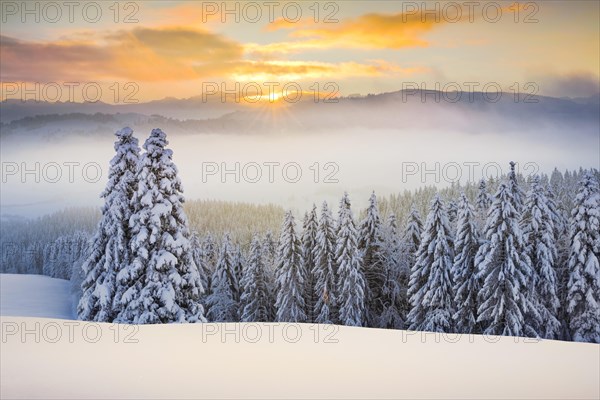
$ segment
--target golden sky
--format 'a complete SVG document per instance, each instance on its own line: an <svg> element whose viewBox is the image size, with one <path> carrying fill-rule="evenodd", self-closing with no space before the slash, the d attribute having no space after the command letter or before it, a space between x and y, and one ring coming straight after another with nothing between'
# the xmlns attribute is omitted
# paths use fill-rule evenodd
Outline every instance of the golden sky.
<svg viewBox="0 0 600 400"><path fill-rule="evenodd" d="M33 83L98 82L103 88L134 82L140 90L135 94L140 101L175 97L182 98L200 95L207 81L231 89L239 84L277 82L280 86L293 81L304 91L321 89L329 82L334 82L341 95L377 93L402 89L403 85L414 83L434 90L454 81L464 91L474 83L480 87L495 82L507 91L516 83L521 87L529 82L535 83L539 94L576 97L598 93L600 2L590 1L485 2L353 1L215 2L170 1L120 2L117 8L112 2L83 3L71 10L58 1L59 9L47 2L2 4L0 63L0 78L3 84L2 99L7 97L6 83ZM108 89L102 100L111 102Z"/></svg>

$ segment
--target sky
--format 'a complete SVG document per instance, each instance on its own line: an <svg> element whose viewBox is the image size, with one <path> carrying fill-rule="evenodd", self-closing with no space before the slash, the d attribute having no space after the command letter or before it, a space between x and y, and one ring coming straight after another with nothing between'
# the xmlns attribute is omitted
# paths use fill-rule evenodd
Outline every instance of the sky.
<svg viewBox="0 0 600 400"><path fill-rule="evenodd" d="M561 97L587 97L599 93L600 6L598 1L477 2L351 1L291 1L225 2L157 1L115 3L111 2L78 2L71 8L63 2L1 2L0 79L2 83L1 99L36 97L48 100L100 100L111 103L134 101L144 102L168 97L185 98L222 90L236 91L246 96L259 94L272 101L296 92L322 96L382 93L417 86L430 89L453 90L488 90L499 87L504 91L517 91ZM236 96L226 96L224 101L236 101Z"/></svg>

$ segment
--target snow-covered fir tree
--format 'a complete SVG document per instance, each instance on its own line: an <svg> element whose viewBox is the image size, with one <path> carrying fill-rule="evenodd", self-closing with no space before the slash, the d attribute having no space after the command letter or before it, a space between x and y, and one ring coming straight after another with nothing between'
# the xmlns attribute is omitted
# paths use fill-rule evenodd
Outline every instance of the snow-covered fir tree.
<svg viewBox="0 0 600 400"><path fill-rule="evenodd" d="M406 294L406 289L408 281L409 270L405 268L401 261L402 255L402 250L395 213L391 213L388 218L385 231L385 238L383 248L383 262L385 274L385 279L382 290L383 310L378 321L378 326L382 328L403 329L405 325L405 320L410 307Z"/></svg>
<svg viewBox="0 0 600 400"><path fill-rule="evenodd" d="M491 205L492 201L491 197L487 189L487 186L484 178L482 178L479 183L478 192L475 204L476 215L480 227L484 227L487 215L488 210Z"/></svg>
<svg viewBox="0 0 600 400"><path fill-rule="evenodd" d="M267 231L262 241L262 253L266 271L270 281L269 288L274 288L275 284L274 279L277 260L277 243L274 239L271 231Z"/></svg>
<svg viewBox="0 0 600 400"><path fill-rule="evenodd" d="M566 310L569 275L568 263L569 251L569 239L568 224L563 211L556 202L555 188L549 187L546 192L548 208L552 216L554 228L554 234L556 246L556 258L555 263L557 294L559 304L558 315L557 317L561 325L561 332L558 338L564 340L571 340L568 317Z"/></svg>
<svg viewBox="0 0 600 400"><path fill-rule="evenodd" d="M339 310L339 322L344 325L353 326L364 326L366 313L366 296L367 284L363 269L361 253L358 247L358 234L352 213L350 201L347 192L340 201L340 207L338 217L338 228L337 232L335 257L338 270L337 303Z"/></svg>
<svg viewBox="0 0 600 400"><path fill-rule="evenodd" d="M299 239L297 237L294 218L290 210L285 215L284 221L282 227L278 250L278 260L276 274L276 288L277 292L276 305L276 318L277 322L306 322L307 318L306 314L305 293L307 276L303 263Z"/></svg>
<svg viewBox="0 0 600 400"><path fill-rule="evenodd" d="M212 293L207 297L208 317L211 322L239 322L239 284L235 269L235 259L234 248L228 232L223 237L215 270L212 276Z"/></svg>
<svg viewBox="0 0 600 400"><path fill-rule="evenodd" d="M458 206L456 202L454 200L450 199L448 202L447 211L448 219L451 230L453 237L456 229L456 224L458 216Z"/></svg>
<svg viewBox="0 0 600 400"><path fill-rule="evenodd" d="M204 262L204 264L209 272L212 274L215 268L219 253L218 248L212 235L209 232L204 238L202 242L202 255Z"/></svg>
<svg viewBox="0 0 600 400"><path fill-rule="evenodd" d="M329 324L337 322L336 291L337 275L335 257L335 246L336 244L334 222L330 211L326 202L324 202L321 209L321 214L317 229L316 242L313 251L313 255L315 262L313 273L315 281L315 288L316 300L313 313L314 317L314 322L324 324Z"/></svg>
<svg viewBox="0 0 600 400"><path fill-rule="evenodd" d="M304 264L303 268L306 273L306 282L305 297L307 321L312 322L314 319L313 312L316 302L315 279L313 272L316 264L314 250L316 246L316 241L318 224L317 209L315 205L313 205L311 212L306 214L303 223L303 229L301 243L302 259Z"/></svg>
<svg viewBox="0 0 600 400"><path fill-rule="evenodd" d="M452 319L454 312L453 283L451 278L453 259L453 249L452 238L445 208L440 196L436 194L432 200L429 213L423 230L422 237L415 264L411 270L408 292L412 308L408 315L407 320L411 330L417 330L437 332L450 332L453 326Z"/></svg>
<svg viewBox="0 0 600 400"><path fill-rule="evenodd" d="M575 199L570 221L570 242L569 265L570 275L568 285L567 310L572 338L576 341L600 343L600 200L600 196L597 178L590 173L585 173L581 181L579 190Z"/></svg>
<svg viewBox="0 0 600 400"><path fill-rule="evenodd" d="M200 275L200 279L203 287L204 288L204 292L201 298L201 303L205 304L206 297L210 294L211 280L212 271L208 268L206 259L204 256L202 243L199 235L197 231L193 231L191 237L191 243L193 254L194 262L198 269Z"/></svg>
<svg viewBox="0 0 600 400"><path fill-rule="evenodd" d="M274 304L268 286L268 282L262 252L262 244L259 236L255 234L251 243L249 258L247 266L244 270L242 282L243 286L241 302L244 306L241 315L241 322L272 322L274 319Z"/></svg>
<svg viewBox="0 0 600 400"><path fill-rule="evenodd" d="M201 262L202 267L206 272L206 276L208 281L208 285L205 289L204 297L208 297L212 292L212 276L214 273L219 254L219 250L214 238L209 232L203 239L201 243L201 250L202 264ZM206 315L207 310L205 310Z"/></svg>
<svg viewBox="0 0 600 400"><path fill-rule="evenodd" d="M129 200L136 190L136 170L139 159L140 150L137 139L133 135L133 131L129 128L124 128L116 132L117 140L114 146L116 154L111 161L109 169L108 183L101 195L104 200L102 215L95 234L91 241L91 251L83 266L85 278L82 283L82 295L78 307L78 313L79 319L106 322L112 322L120 311L122 304L114 298L119 299L124 291L117 281L117 274L128 266L131 261L131 255L129 244L131 237L131 232L129 228L129 219L133 212L133 208Z"/></svg>
<svg viewBox="0 0 600 400"><path fill-rule="evenodd" d="M420 245L423 226L421 217L414 203L412 203L410 211L406 218L405 227L401 241L402 249L402 255L401 259L402 265L401 269L406 272L406 279L403 283L403 287L406 292L406 296L408 303L408 308L404 315L406 324L406 319L410 310L410 297L408 294L408 290L410 275L411 271L415 265L416 255Z"/></svg>
<svg viewBox="0 0 600 400"><path fill-rule="evenodd" d="M205 321L203 306L199 303L203 290L198 269L194 262L187 219L183 209L183 190L176 167L172 160L172 151L166 148L168 143L165 133L159 129L154 129L144 144L145 152L139 160L136 176L138 186L132 198L135 210L130 219L132 262L118 273L118 280L128 288L119 300L124 309L119 317L121 321L143 324L148 323L189 322Z"/></svg>
<svg viewBox="0 0 600 400"><path fill-rule="evenodd" d="M262 250L263 256L267 267L271 266L271 270L274 270L274 266L277 255L277 242L273 239L273 235L271 231L267 231L262 242L263 249Z"/></svg>
<svg viewBox="0 0 600 400"><path fill-rule="evenodd" d="M277 244L273 237L272 231L267 231L262 241L262 254L263 262L265 266L265 272L268 286L269 294L273 300L272 303L275 304L276 292L275 271L276 267L277 257Z"/></svg>
<svg viewBox="0 0 600 400"><path fill-rule="evenodd" d="M243 272L246 266L246 260L243 252L241 246L238 244L234 246L234 258L233 260L235 276L238 283L237 287L238 289L237 293L234 294L235 297L239 299L241 298L241 293L242 287L241 283L243 275Z"/></svg>
<svg viewBox="0 0 600 400"><path fill-rule="evenodd" d="M409 257L408 264L411 269L414 262L414 257L420 245L423 226L421 217L413 202L406 221L403 240L405 244Z"/></svg>
<svg viewBox="0 0 600 400"><path fill-rule="evenodd" d="M481 324L483 333L489 335L522 336L526 334L525 315L530 309L527 286L532 272L530 261L526 254L522 234L518 224L519 215L515 209L511 190L507 184L500 184L489 212L484 233L485 238L477 253L475 262L483 285L478 297L478 318L477 322Z"/></svg>
<svg viewBox="0 0 600 400"><path fill-rule="evenodd" d="M524 205L520 224L525 245L525 250L531 262L532 270L532 277L528 287L531 293L531 300L536 309L534 314L530 312L526 315L527 323L532 326L539 336L549 339L557 339L561 333L561 326L557 317L559 304L557 293L557 278L555 268L555 261L557 256L555 230L552 213L548 206L548 201L545 193L545 189L541 186L539 177L534 177Z"/></svg>
<svg viewBox="0 0 600 400"><path fill-rule="evenodd" d="M510 171L508 175L508 187L511 193L512 197L513 205L517 213L520 214L522 210L525 194L523 190L519 185L517 175L515 170L516 166L516 162L510 161Z"/></svg>
<svg viewBox="0 0 600 400"><path fill-rule="evenodd" d="M455 240L455 257L453 263L452 274L454 282L454 298L456 311L453 317L455 325L455 331L459 333L475 333L479 332L477 325L477 297L481 286L477 274L477 270L475 264L475 257L479 247L479 235L476 224L476 219L474 209L463 192L458 205L457 233Z"/></svg>
<svg viewBox="0 0 600 400"><path fill-rule="evenodd" d="M374 191L370 197L366 215L360 225L358 240L358 247L362 254L362 263L367 285L366 298L367 311L366 316L366 324L369 326L377 326L377 321L383 310L383 299L382 292L386 276L384 269L384 262L382 228L376 196Z"/></svg>

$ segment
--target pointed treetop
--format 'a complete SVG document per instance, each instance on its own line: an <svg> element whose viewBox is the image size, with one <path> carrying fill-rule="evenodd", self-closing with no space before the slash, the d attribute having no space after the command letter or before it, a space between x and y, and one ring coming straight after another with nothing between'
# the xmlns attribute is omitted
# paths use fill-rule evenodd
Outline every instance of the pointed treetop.
<svg viewBox="0 0 600 400"><path fill-rule="evenodd" d="M147 151L151 153L157 147L162 148L166 147L169 143L166 138L166 134L160 129L153 129L150 135L146 140L143 146Z"/></svg>
<svg viewBox="0 0 600 400"><path fill-rule="evenodd" d="M133 133L133 130L129 127L125 127L115 132L115 136L116 136L121 139L126 138L132 137Z"/></svg>

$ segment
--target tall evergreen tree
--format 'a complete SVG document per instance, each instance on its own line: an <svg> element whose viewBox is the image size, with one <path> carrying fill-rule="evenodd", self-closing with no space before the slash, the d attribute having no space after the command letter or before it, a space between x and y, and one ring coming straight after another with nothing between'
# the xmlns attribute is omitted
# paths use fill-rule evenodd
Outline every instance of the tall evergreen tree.
<svg viewBox="0 0 600 400"><path fill-rule="evenodd" d="M366 299L367 307L366 322L368 326L377 326L377 320L383 311L384 303L382 292L386 276L384 269L382 227L375 193L373 192L370 197L366 215L360 225L358 240L358 247L362 254L362 263L367 285Z"/></svg>
<svg viewBox="0 0 600 400"><path fill-rule="evenodd" d="M482 324L483 333L489 335L522 336L527 332L524 317L531 307L530 301L527 297L527 286L529 278L532 274L530 261L526 254L522 234L518 224L518 214L515 209L511 189L505 184L501 184L498 189L488 215L485 230L485 239L477 253L475 261L483 285L478 297L478 323Z"/></svg>
<svg viewBox="0 0 600 400"><path fill-rule="evenodd" d="M111 161L109 171L109 178L106 188L101 195L104 200L101 219L93 238L91 251L83 266L85 276L82 286L83 294L78 305L79 319L106 322L112 322L120 310L120 303L114 301L116 294L122 292L118 286L116 275L129 264L131 257L129 246L131 235L128 223L132 210L129 200L135 191L137 186L135 176L140 150L137 139L133 135L133 131L129 128L124 128L115 133L117 140L114 146L116 154Z"/></svg>
<svg viewBox="0 0 600 400"><path fill-rule="evenodd" d="M277 244L273 238L272 232L267 231L262 241L262 254L263 260L265 267L265 274L267 282L267 286L273 305L275 304L276 292L275 271L276 267L277 253Z"/></svg>
<svg viewBox="0 0 600 400"><path fill-rule="evenodd" d="M234 252L233 263L235 275L236 279L238 283L237 287L237 291L234 295L235 298L240 299L241 297L241 293L242 287L241 283L243 276L243 271L245 270L246 262L241 246L238 244L234 246Z"/></svg>
<svg viewBox="0 0 600 400"><path fill-rule="evenodd" d="M572 337L575 341L600 343L600 196L597 179L590 173L585 173L580 183L580 187L575 200L570 222L570 245L569 266L570 276L568 284L567 309Z"/></svg>
<svg viewBox="0 0 600 400"><path fill-rule="evenodd" d="M406 317L410 307L406 294L406 289L409 272L402 263L402 249L396 220L396 216L393 213L388 217L385 235L385 240L383 248L383 260L385 275L385 279L382 290L383 310L377 325L382 328L404 329Z"/></svg>
<svg viewBox="0 0 600 400"><path fill-rule="evenodd" d="M488 192L486 183L484 178L482 178L479 183L478 192L476 200L475 207L477 217L480 227L484 227L486 219L488 210L491 205L492 200Z"/></svg>
<svg viewBox="0 0 600 400"><path fill-rule="evenodd" d="M407 319L411 330L418 330L438 332L449 332L452 328L452 317L454 313L453 285L451 276L453 253L451 234L446 212L440 196L435 195L432 201L423 232L422 239L416 258L415 264L411 271L409 286L409 294L412 307Z"/></svg>
<svg viewBox="0 0 600 400"><path fill-rule="evenodd" d="M244 275L242 280L243 284L241 303L244 305L241 317L241 322L270 322L274 320L274 305L268 287L268 282L262 254L262 244L257 234L255 234L251 242L250 253L247 267L244 271Z"/></svg>
<svg viewBox="0 0 600 400"><path fill-rule="evenodd" d="M277 289L276 310L276 318L278 322L306 322L307 318L306 314L305 293L307 276L303 263L300 245L295 229L295 220L290 210L285 215L280 238L278 252L278 264L276 272L276 285Z"/></svg>
<svg viewBox="0 0 600 400"><path fill-rule="evenodd" d="M229 234L225 234L221 244L218 260L212 278L212 291L207 300L208 314L210 322L235 322L239 321L239 283L235 269L235 258L234 247L231 241Z"/></svg>
<svg viewBox="0 0 600 400"><path fill-rule="evenodd" d="M199 301L203 291L199 273L193 258L187 219L183 209L183 191L176 167L172 160L172 151L165 148L168 143L165 133L159 129L154 129L144 145L146 152L141 156L137 170L138 187L132 199L136 210L130 218L132 263L119 274L119 281L126 284L128 288L120 300L124 308L122 315L124 322L145 323L189 322L205 321L203 308Z"/></svg>
<svg viewBox="0 0 600 400"><path fill-rule="evenodd" d="M337 322L336 293L337 271L335 260L335 231L333 218L326 202L324 202L321 211L321 217L318 225L315 246L313 250L313 255L315 262L313 273L315 280L315 286L316 300L313 313L314 317L314 322L324 324L329 324Z"/></svg>
<svg viewBox="0 0 600 400"><path fill-rule="evenodd" d="M561 326L557 317L559 304L557 293L557 280L555 268L555 261L557 256L555 230L552 213L549 207L544 188L540 184L539 177L534 177L526 199L521 218L521 228L525 245L525 251L531 262L532 274L529 286L532 302L536 308L536 313L527 313L528 324L532 325L539 336L549 339L557 339L561 333Z"/></svg>
<svg viewBox="0 0 600 400"><path fill-rule="evenodd" d="M275 240L273 239L273 235L271 231L267 231L265 234L262 245L263 245L263 256L270 257L275 260L277 253L277 244Z"/></svg>
<svg viewBox="0 0 600 400"><path fill-rule="evenodd" d="M474 209L463 192L459 201L458 210L457 232L455 244L455 256L453 264L452 274L454 281L454 298L456 307L456 311L453 317L455 323L456 331L460 333L476 333L480 331L477 325L477 297L481 287L481 283L477 275L477 270L475 264L475 257L479 247L479 234L476 226Z"/></svg>
<svg viewBox="0 0 600 400"><path fill-rule="evenodd" d="M517 175L515 169L516 163L512 161L510 163L510 171L508 175L508 186L511 193L512 197L513 206L518 214L520 214L522 210L525 196L524 192L519 185Z"/></svg>
<svg viewBox="0 0 600 400"><path fill-rule="evenodd" d="M204 272L206 281L204 297L204 304L206 304L206 300L212 292L212 276L215 270L218 257L218 249L212 235L208 233L201 242L200 247L201 247L198 255L201 257L201 263L199 264ZM206 308L205 312L206 316L208 311Z"/></svg>
<svg viewBox="0 0 600 400"><path fill-rule="evenodd" d="M454 235L456 230L456 226L458 215L458 207L457 203L453 200L452 199L448 201L447 211L448 219L448 220L450 228L450 232L452 233L452 238Z"/></svg>
<svg viewBox="0 0 600 400"><path fill-rule="evenodd" d="M304 264L303 268L306 273L306 279L305 298L307 321L312 322L316 316L313 316L313 312L317 297L315 289L315 278L313 274L316 263L314 251L316 246L318 222L317 211L316 207L314 204L311 212L306 214L304 219L301 246L303 264Z"/></svg>
<svg viewBox="0 0 600 400"><path fill-rule="evenodd" d="M202 255L204 263L211 276L215 269L218 256L218 249L214 239L212 235L208 233L202 242Z"/></svg>
<svg viewBox="0 0 600 400"><path fill-rule="evenodd" d="M419 213L414 204L413 204L407 218L406 225L404 233L404 241L406 244L407 251L412 254L412 262L408 262L411 268L414 263L414 256L418 250L420 245L423 228L421 217Z"/></svg>
<svg viewBox="0 0 600 400"><path fill-rule="evenodd" d="M345 193L340 203L340 208L338 216L338 228L336 242L336 259L338 270L337 303L339 307L339 320L341 324L351 326L363 326L365 322L366 304L366 280L364 274L361 255L358 245L357 232L352 212L349 198L347 193Z"/></svg>
<svg viewBox="0 0 600 400"><path fill-rule="evenodd" d="M557 317L561 325L561 332L558 338L562 340L571 340L567 310L567 290L569 278L568 260L569 254L569 238L568 225L563 212L558 205L556 201L555 188L548 188L547 193L548 207L552 216L554 228L554 235L556 246L556 259L555 263L557 294L559 304L558 315Z"/></svg>
<svg viewBox="0 0 600 400"><path fill-rule="evenodd" d="M205 258L203 254L203 249L198 232L193 230L191 237L191 241L192 251L194 262L198 269L200 276L200 280L204 289L204 293L201 297L201 302L204 304L207 296L210 294L211 280L211 272L208 268L206 264Z"/></svg>

